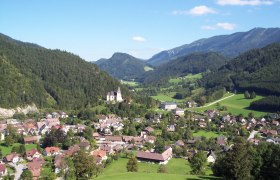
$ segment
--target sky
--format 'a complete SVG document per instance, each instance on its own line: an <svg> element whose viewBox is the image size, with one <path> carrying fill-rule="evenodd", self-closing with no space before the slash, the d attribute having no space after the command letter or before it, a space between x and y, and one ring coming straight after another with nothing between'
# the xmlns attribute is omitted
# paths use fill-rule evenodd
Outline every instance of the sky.
<svg viewBox="0 0 280 180"><path fill-rule="evenodd" d="M138 58L144 59L148 59L158 52L186 44L202 38L207 38L212 36L247 31L256 27L280 27L280 0L0 0L0 32L13 38L21 41L35 43L44 47L52 49L59 49L68 51L77 55L88 61L93 61L103 58L109 58L116 52L122 52L130 54Z"/></svg>

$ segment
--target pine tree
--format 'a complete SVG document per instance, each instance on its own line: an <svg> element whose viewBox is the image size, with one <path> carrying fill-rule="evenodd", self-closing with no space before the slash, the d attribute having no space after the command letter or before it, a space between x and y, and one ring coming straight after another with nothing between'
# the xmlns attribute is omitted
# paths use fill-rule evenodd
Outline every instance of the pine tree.
<svg viewBox="0 0 280 180"><path fill-rule="evenodd" d="M136 158L135 157L131 157L133 158L130 158L128 162L126 168L127 166L127 171L130 172L137 172L138 170L138 163Z"/></svg>

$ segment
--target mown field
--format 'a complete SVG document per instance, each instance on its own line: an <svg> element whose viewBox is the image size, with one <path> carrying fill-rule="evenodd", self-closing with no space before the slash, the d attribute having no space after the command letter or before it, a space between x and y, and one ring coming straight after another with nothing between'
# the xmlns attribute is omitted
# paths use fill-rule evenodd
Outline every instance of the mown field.
<svg viewBox="0 0 280 180"><path fill-rule="evenodd" d="M180 99L180 100L173 98L175 96L176 92L172 92L168 93L160 93L156 96L151 96L153 99L158 100L162 102L178 102L178 103L186 101L185 99Z"/></svg>
<svg viewBox="0 0 280 180"><path fill-rule="evenodd" d="M183 77L171 78L169 81L169 83L179 83L183 81L192 81L197 80L202 78L202 74L200 73L198 74L188 74L188 75Z"/></svg>
<svg viewBox="0 0 280 180"><path fill-rule="evenodd" d="M8 147L4 145L3 144L2 142L0 145L0 150L1 148L3 157L7 155L8 154L10 154L13 147L16 146L20 146L20 143L15 143L11 146L8 146ZM25 146L26 150L30 150L34 148L36 148L36 144L26 144Z"/></svg>
<svg viewBox="0 0 280 180"><path fill-rule="evenodd" d="M168 162L167 166L167 170L168 172L163 174L161 173L157 173L159 166L158 164L145 163L139 162L141 163L138 163L139 168L138 172L127 172L126 168L126 164L128 160L129 159L123 158L121 158L117 161L115 161L105 169L97 179L100 180L121 180L125 179L138 180L154 180L158 179L163 180L169 180L171 179L178 180L195 179L193 180L206 179L216 179L214 176L208 176L212 173L211 170L207 170L206 174L208 174L205 176L200 176L190 175L190 171L191 169L187 161L183 159L176 159L174 158Z"/></svg>
<svg viewBox="0 0 280 180"><path fill-rule="evenodd" d="M203 136L207 138L215 138L224 134L220 133L217 133L212 131L208 131L200 130L197 132L193 132L193 136L197 137L200 136L200 137Z"/></svg>
<svg viewBox="0 0 280 180"><path fill-rule="evenodd" d="M223 112L228 112L234 115L237 115L242 114L245 116L246 116L251 112L257 117L267 114L266 112L256 111L249 109L250 103L252 102L260 99L264 97L262 96L258 96L254 99L246 99L244 98L244 94L236 94L236 95L218 102L220 106L224 106L228 109L227 110ZM205 107L199 108L201 107L195 108L191 108L191 109L199 112L203 112L206 110L213 109L217 109L217 103L216 103L209 106Z"/></svg>

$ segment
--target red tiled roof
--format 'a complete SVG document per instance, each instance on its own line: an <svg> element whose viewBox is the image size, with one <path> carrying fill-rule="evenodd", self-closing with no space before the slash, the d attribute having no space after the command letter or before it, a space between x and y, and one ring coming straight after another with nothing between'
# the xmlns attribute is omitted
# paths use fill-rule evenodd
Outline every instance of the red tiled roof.
<svg viewBox="0 0 280 180"><path fill-rule="evenodd" d="M4 164L0 164L0 172L5 172L6 170L6 165Z"/></svg>
<svg viewBox="0 0 280 180"><path fill-rule="evenodd" d="M28 137L24 137L24 141L25 143L28 142L37 142L38 140L37 136L32 136Z"/></svg>
<svg viewBox="0 0 280 180"><path fill-rule="evenodd" d="M45 148L46 155L47 154L51 153L51 154L59 152L61 150L57 147L49 147Z"/></svg>
<svg viewBox="0 0 280 180"><path fill-rule="evenodd" d="M104 157L106 156L106 151L102 150L95 150L91 152L91 155L103 158Z"/></svg>

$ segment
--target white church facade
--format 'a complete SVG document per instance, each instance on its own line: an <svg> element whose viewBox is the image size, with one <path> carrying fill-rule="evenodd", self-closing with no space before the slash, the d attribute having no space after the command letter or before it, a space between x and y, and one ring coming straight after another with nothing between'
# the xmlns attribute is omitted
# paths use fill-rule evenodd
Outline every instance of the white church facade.
<svg viewBox="0 0 280 180"><path fill-rule="evenodd" d="M122 102L123 100L121 93L120 87L119 86L117 91L112 91L107 93L107 99L106 97L107 101L108 102Z"/></svg>

